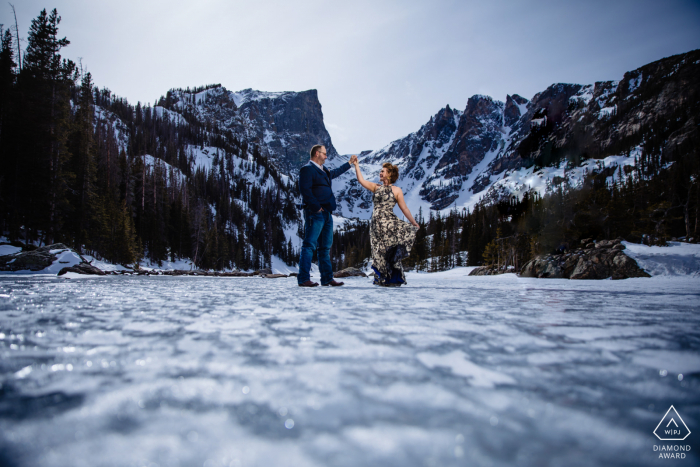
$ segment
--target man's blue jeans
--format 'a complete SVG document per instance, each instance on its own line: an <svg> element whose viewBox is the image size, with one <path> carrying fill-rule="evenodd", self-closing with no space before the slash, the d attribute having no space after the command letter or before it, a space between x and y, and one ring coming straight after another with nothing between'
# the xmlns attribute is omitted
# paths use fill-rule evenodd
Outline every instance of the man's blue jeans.
<svg viewBox="0 0 700 467"><path fill-rule="evenodd" d="M298 281L299 285L310 280L310 270L314 251L317 251L318 260L321 277L321 284L329 284L333 279L332 267L330 259L330 250L333 239L333 223L331 213L325 210L317 213L310 213L304 208L305 222L304 237L300 255Z"/></svg>

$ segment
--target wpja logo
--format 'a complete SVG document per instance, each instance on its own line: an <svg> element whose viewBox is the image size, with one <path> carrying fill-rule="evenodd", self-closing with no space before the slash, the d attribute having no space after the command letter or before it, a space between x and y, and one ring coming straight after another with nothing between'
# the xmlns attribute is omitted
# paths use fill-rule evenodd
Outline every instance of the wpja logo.
<svg viewBox="0 0 700 467"><path fill-rule="evenodd" d="M689 436L690 431L680 415L672 405L668 410L655 429L653 433L660 441L683 441ZM659 458L678 459L685 459L687 451L691 449L691 445L654 445L654 451L659 453Z"/></svg>

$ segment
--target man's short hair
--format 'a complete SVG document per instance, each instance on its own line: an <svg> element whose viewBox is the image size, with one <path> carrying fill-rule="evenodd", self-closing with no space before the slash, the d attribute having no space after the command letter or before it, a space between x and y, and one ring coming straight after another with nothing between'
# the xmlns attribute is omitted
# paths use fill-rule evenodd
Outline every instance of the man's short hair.
<svg viewBox="0 0 700 467"><path fill-rule="evenodd" d="M310 153L310 157L313 158L316 156L316 153L319 149L324 147L324 145L314 145L311 149Z"/></svg>

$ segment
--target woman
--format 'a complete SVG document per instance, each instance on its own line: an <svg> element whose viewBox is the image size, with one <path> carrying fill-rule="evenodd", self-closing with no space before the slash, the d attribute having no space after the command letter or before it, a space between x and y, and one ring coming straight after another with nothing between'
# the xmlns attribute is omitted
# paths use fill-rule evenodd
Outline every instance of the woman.
<svg viewBox="0 0 700 467"><path fill-rule="evenodd" d="M401 260L408 256L414 242L419 225L414 219L405 203L402 190L398 187L391 185L399 178L398 167L388 163L384 163L379 175L380 184L367 181L363 178L358 161L354 163L358 182L365 188L374 193L373 198L374 208L370 228L370 234L372 257L372 267L376 275L374 283L383 286L399 286L406 283ZM399 207L412 226L400 220L393 212L393 208L398 202Z"/></svg>

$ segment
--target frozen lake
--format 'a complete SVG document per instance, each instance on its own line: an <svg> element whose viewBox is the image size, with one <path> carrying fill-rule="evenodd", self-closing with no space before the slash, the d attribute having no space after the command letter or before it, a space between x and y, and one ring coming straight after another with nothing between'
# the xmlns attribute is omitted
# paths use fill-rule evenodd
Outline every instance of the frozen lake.
<svg viewBox="0 0 700 467"><path fill-rule="evenodd" d="M295 279L169 277L113 277L70 279L34 276L0 277L0 462L3 467L82 466L199 466L536 466L699 465L700 407L700 279L680 276L616 281L524 280L513 275L466 278L467 268L436 274L407 274L409 286L398 289L373 288L369 279L351 277L342 288L298 289ZM681 444L693 447L685 460L660 460L652 446L663 444L652 433L672 403L693 433Z"/></svg>

